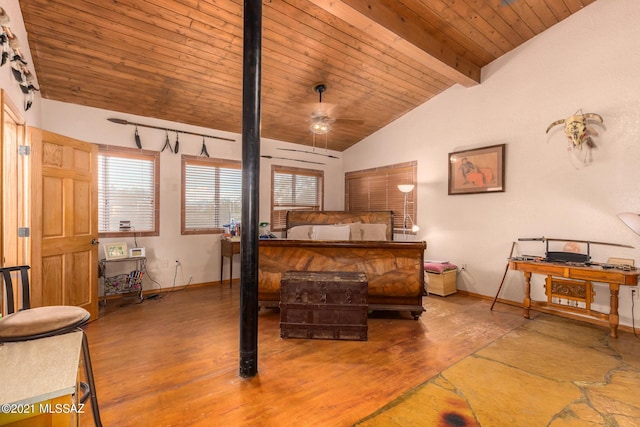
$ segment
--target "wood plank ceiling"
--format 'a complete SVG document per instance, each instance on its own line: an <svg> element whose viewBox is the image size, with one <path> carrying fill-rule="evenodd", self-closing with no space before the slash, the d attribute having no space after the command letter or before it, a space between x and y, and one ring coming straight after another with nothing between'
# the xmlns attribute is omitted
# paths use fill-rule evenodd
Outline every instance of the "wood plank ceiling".
<svg viewBox="0 0 640 427"><path fill-rule="evenodd" d="M481 83L479 69L596 0L263 0L262 113L262 136L310 146L315 145L342 151L455 84L471 86ZM241 133L243 1L237 0L20 0L37 78L43 98L234 132ZM330 113L333 128L327 136L312 137L309 128L310 115L319 96L312 89L318 81L327 85L322 101L337 105Z"/></svg>

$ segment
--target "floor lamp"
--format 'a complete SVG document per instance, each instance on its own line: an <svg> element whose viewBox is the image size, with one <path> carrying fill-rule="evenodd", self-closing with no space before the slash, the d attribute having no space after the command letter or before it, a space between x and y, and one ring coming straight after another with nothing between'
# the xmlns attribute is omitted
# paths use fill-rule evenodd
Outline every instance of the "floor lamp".
<svg viewBox="0 0 640 427"><path fill-rule="evenodd" d="M635 213L629 212L624 212L617 215L619 219L623 221L629 228L637 234L640 235L640 215Z"/></svg>
<svg viewBox="0 0 640 427"><path fill-rule="evenodd" d="M411 221L412 227L412 232L417 232L420 228L416 225L415 225L411 217L408 212L407 208L407 204L408 194L416 187L412 184L402 184L397 186L400 191L404 194L404 205L403 228L403 234L406 240L407 221L407 217Z"/></svg>

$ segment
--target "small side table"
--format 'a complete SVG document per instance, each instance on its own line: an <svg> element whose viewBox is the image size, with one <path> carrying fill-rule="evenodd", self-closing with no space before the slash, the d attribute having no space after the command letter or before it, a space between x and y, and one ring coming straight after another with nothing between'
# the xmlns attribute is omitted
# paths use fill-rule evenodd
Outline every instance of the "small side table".
<svg viewBox="0 0 640 427"><path fill-rule="evenodd" d="M233 255L240 254L240 240L231 238L221 238L221 252L220 275L220 281L222 284L223 276L223 271L224 259L225 257L229 258L230 273L229 276L229 286L232 286L233 259Z"/></svg>
<svg viewBox="0 0 640 427"><path fill-rule="evenodd" d="M110 260L104 259L99 260L99 278L101 275L104 279L105 288L104 289L104 299L105 305L107 296L121 294L136 293L139 300L141 303L143 300L142 278L138 278L135 283L125 283L122 288L115 290L111 289L107 290L107 280L108 278L106 270L108 265L114 265L113 263L131 262L135 263L135 267L137 271L145 271L146 267L146 257L143 256L139 257L130 257Z"/></svg>

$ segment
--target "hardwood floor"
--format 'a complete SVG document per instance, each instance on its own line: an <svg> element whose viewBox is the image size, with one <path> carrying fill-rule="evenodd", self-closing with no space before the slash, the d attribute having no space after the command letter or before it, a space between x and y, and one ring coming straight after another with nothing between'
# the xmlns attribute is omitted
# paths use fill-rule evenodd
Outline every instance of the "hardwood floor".
<svg viewBox="0 0 640 427"><path fill-rule="evenodd" d="M369 341L281 339L279 333L279 311L261 309L259 316L258 376L251 379L239 378L239 283L230 288L226 285L188 289L165 294L164 298L123 306L117 301L110 301L98 320L91 323L87 328L102 419L104 426L209 426L213 423L231 426L298 426L303 425L348 426L369 415L394 399L525 322L520 309L500 304L490 311L490 301L457 294L445 298L434 296L423 299L426 311L418 322L406 314L375 315L368 320ZM81 417L82 425L92 425L91 413L88 409Z"/></svg>

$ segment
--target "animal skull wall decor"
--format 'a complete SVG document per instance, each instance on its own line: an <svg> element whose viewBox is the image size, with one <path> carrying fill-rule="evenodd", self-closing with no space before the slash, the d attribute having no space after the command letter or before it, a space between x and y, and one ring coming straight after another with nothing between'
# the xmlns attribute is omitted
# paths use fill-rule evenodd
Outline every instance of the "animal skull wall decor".
<svg viewBox="0 0 640 427"><path fill-rule="evenodd" d="M587 125L587 120L594 120L600 123L603 123L603 119L600 115L593 113L582 114L580 110L568 118L555 121L548 126L546 133L548 133L550 129L559 124L565 124L565 133L571 144L576 148L581 148L582 143L585 143L592 148L596 146L590 136L597 136L598 134L594 129Z"/></svg>
<svg viewBox="0 0 640 427"><path fill-rule="evenodd" d="M589 113L583 114L581 110L578 110L575 114L565 119L557 120L550 124L545 132L548 133L554 127L560 124L564 124L564 131L569 143L569 150L582 150L583 144L586 144L588 150L592 149L596 147L596 145L592 138L599 135L592 127L587 124L588 121L595 121L603 124L603 118L599 115L595 113ZM585 154L585 164L587 157Z"/></svg>

